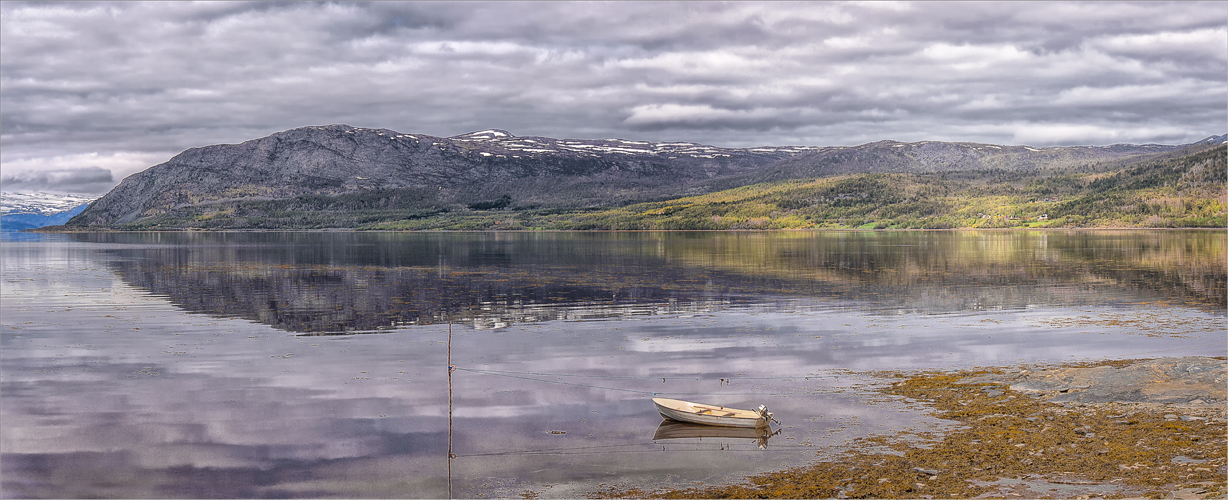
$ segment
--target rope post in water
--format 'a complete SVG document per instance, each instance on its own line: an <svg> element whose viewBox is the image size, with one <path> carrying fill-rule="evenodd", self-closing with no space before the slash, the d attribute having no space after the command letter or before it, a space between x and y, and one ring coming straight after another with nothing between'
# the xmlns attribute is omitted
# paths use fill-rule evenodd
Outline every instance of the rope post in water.
<svg viewBox="0 0 1228 500"><path fill-rule="evenodd" d="M451 362L451 353L452 325L449 319L448 329L447 350L448 384L448 449L447 454L448 494L448 498L452 499L451 461L454 456L452 448L453 412L452 379L452 373L454 369Z"/></svg>

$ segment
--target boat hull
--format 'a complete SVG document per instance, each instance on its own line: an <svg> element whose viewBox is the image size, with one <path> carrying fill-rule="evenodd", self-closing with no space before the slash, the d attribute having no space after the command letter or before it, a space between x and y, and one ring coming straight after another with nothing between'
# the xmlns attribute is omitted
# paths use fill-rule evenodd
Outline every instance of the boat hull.
<svg viewBox="0 0 1228 500"><path fill-rule="evenodd" d="M652 398L653 402L661 416L667 419L705 425L725 427L741 427L745 428L768 427L768 421L756 412L748 410L742 410L664 398Z"/></svg>

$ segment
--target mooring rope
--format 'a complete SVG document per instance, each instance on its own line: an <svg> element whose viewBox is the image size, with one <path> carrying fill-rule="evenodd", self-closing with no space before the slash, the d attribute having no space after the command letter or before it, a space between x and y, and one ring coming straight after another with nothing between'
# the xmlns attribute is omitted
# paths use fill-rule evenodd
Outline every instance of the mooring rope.
<svg viewBox="0 0 1228 500"><path fill-rule="evenodd" d="M701 446L705 444L691 441L683 441L671 443L664 443L657 441L612 445L513 451L479 453L457 454L455 458L468 458L510 456L551 455L595 455L662 452L661 446L666 446L674 449L665 450L673 453L690 452L712 453L714 451L706 447L698 449L677 449L677 447L696 446ZM789 444L770 444L769 449L776 451L804 452L819 449L815 445ZM759 451L757 443L746 443L744 444L725 444L724 451ZM698 438L702 439L726 439L730 441L738 441L744 439L755 441L750 438ZM613 450L613 448L646 448L651 446L653 449L635 449Z"/></svg>
<svg viewBox="0 0 1228 500"><path fill-rule="evenodd" d="M692 380L703 381L704 377L692 375L652 375L630 376L578 374L535 372L485 369L466 369L472 371L495 375L503 374L529 376L562 377L591 378L641 380L669 379L676 380ZM770 377L754 377L735 375L727 375L718 379L728 382L734 379L743 380L786 380L799 379L838 378L842 375L809 375L801 375Z"/></svg>
<svg viewBox="0 0 1228 500"><path fill-rule="evenodd" d="M705 377L692 375L672 376L625 376L536 372L501 370L466 368L451 366L452 370L539 382L654 396L665 395L712 395L710 392L649 391L546 379L538 377L573 378L594 378L628 380L652 380L661 379L664 384L667 380L684 381L704 381ZM859 374L845 373L836 375L819 375L815 374L769 377L730 376L716 378L723 386L735 380L762 380L833 379L838 380L841 376L855 380L863 376ZM1128 357L1226 345L1228 342L1218 342L1208 344L1127 354L1121 356ZM779 392L733 393L722 393L723 396L773 396L806 394L812 396L820 393L812 391L783 393ZM928 388L926 389L915 389L908 392L930 392L946 390L962 390L955 388Z"/></svg>
<svg viewBox="0 0 1228 500"><path fill-rule="evenodd" d="M663 395L710 395L712 392L690 392L668 391L649 391L596 385L543 379L506 373L501 373L484 370L471 369L453 366L453 370L460 371L533 381L579 387L616 391L654 396ZM755 393L720 393L725 396L778 396L802 393L757 392Z"/></svg>
<svg viewBox="0 0 1228 500"><path fill-rule="evenodd" d="M482 370L471 369L453 366L453 369L459 371L466 371L476 373L519 379L573 386L635 393L653 395L664 394L659 392L635 390L631 389L598 386L589 384L584 384L534 378L526 376L515 375L508 373L500 373Z"/></svg>

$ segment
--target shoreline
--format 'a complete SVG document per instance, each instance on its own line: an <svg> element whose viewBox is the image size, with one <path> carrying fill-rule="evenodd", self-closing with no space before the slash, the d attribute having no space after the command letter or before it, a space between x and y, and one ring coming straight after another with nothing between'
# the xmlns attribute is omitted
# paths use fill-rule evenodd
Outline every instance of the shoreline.
<svg viewBox="0 0 1228 500"><path fill-rule="evenodd" d="M1009 232L1024 231L1228 231L1228 227L1136 227L1122 226L1100 227L1057 227L965 228L919 229L910 228L896 229L816 228L770 229L586 229L579 230L555 229L530 230L526 229L449 230L445 229L410 230L337 228L297 229L211 229L181 228L126 230L105 228L83 229L56 229L60 226L46 226L51 229L38 228L9 232L13 234L42 234L139 233L260 233L283 232L322 233L539 233L558 232L581 233L649 233L672 232L734 233L813 232L817 233L836 232L932 232L977 231Z"/></svg>
<svg viewBox="0 0 1228 500"><path fill-rule="evenodd" d="M985 496L1000 498L1222 498L1228 491L1226 383L1228 364L1222 356L1123 360L962 370L957 372L879 373L886 380L896 380L877 392L918 404L938 418L954 421L959 426L944 434L908 431L859 439L836 459L749 477L736 484L669 489L626 488L615 485L589 494L594 498L969 498Z"/></svg>

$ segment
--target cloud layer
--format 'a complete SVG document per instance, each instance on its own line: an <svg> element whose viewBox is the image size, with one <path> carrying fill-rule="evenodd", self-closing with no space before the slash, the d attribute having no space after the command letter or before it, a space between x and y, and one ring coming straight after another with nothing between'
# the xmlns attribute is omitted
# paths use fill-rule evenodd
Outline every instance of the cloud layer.
<svg viewBox="0 0 1228 500"><path fill-rule="evenodd" d="M3 174L0 178L0 183L6 191L21 192L43 192L88 193L104 192L115 184L111 170L95 166L82 168L66 168L20 171L13 174Z"/></svg>
<svg viewBox="0 0 1228 500"><path fill-rule="evenodd" d="M194 146L247 140L294 127L338 123L444 136L501 127L519 135L692 141L723 146L790 145L848 145L880 140L944 140L1037 145L1192 142L1224 131L1228 118L1228 21L1221 3L934 3L337 3L6 3L0 4L0 158L7 180L18 171L93 167L79 162L93 156L128 160L101 166L120 178Z"/></svg>

